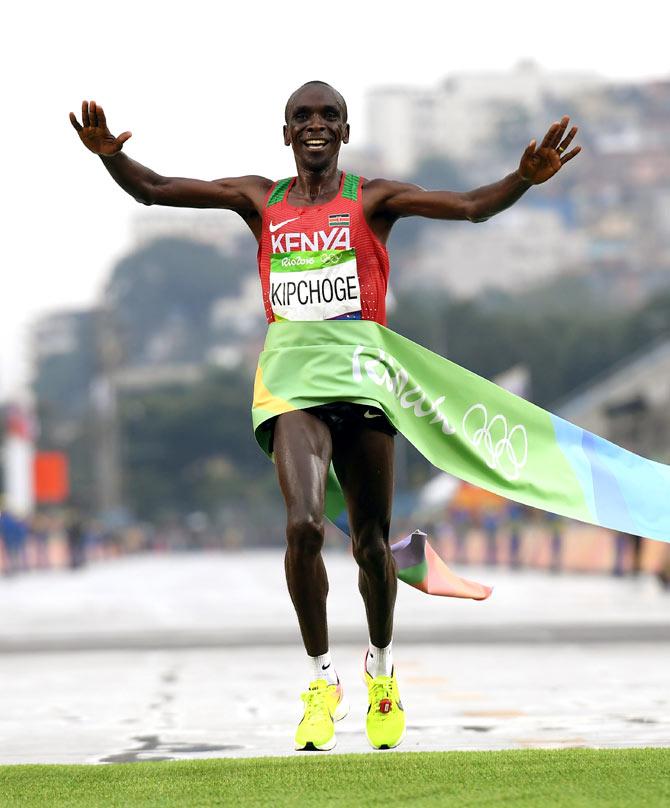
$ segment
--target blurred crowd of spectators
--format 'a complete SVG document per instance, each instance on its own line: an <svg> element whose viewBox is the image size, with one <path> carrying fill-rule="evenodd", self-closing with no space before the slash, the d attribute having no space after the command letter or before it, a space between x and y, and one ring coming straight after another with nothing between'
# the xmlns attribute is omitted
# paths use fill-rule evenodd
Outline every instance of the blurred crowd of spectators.
<svg viewBox="0 0 670 808"><path fill-rule="evenodd" d="M510 502L503 507L484 508L477 510L462 508L449 508L445 517L427 526L427 532L446 561L457 565L478 564L493 566L507 566L514 569L527 568L543 569L553 572L600 572L618 577L646 573L655 574L662 585L670 590L670 545L586 525Z"/></svg>
<svg viewBox="0 0 670 808"><path fill-rule="evenodd" d="M71 510L37 513L28 518L21 517L4 508L0 513L0 570L5 577L35 569L42 569L67 567L75 569L83 566L89 557L103 557L110 553L109 538L93 523L87 524L76 511Z"/></svg>
<svg viewBox="0 0 670 808"><path fill-rule="evenodd" d="M239 548L244 542L238 531L231 529L222 532L212 529L203 514L195 513L184 519L177 519L161 527L139 524L122 524L112 528L98 520L85 517L75 508L62 508L37 513L28 518L22 518L6 509L0 510L0 575L9 576L40 569L78 569L90 562L143 552L174 552L204 549Z"/></svg>
<svg viewBox="0 0 670 808"><path fill-rule="evenodd" d="M595 528L509 502L504 508L484 508L476 511L464 508L449 508L444 517L423 526L438 552L449 563L460 565L476 564L543 569L553 572L601 572L621 576L654 573L662 585L670 591L670 545ZM85 518L75 507L36 513L29 519L19 518L8 510L0 510L0 574L8 576L37 569L78 569L90 562L142 552L173 552L207 549L242 549L248 546L244 535L231 527L223 531L213 528L204 514L195 513L159 527L133 524L111 529L98 520ZM329 543L342 547L342 536L334 527L329 530ZM401 529L411 532L418 524L395 525L394 537L399 538Z"/></svg>

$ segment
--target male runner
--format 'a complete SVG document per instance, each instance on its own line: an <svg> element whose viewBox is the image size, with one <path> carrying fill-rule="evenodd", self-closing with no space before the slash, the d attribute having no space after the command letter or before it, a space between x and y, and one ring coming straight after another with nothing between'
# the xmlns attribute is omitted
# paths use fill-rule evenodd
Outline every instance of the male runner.
<svg viewBox="0 0 670 808"><path fill-rule="evenodd" d="M533 139L521 157L519 168L498 182L466 193L429 191L412 184L381 179L366 180L338 169L340 145L349 141L346 103L340 93L324 82L310 81L291 94L285 109L284 144L293 148L298 177L276 182L257 175L208 181L161 176L126 156L121 149L132 133L110 134L102 107L93 102L82 102L82 125L71 112L70 119L85 146L100 157L107 171L122 188L142 204L231 209L242 217L259 243L259 268L268 323L284 320L368 319L386 325L385 304L389 267L385 243L394 224L400 217L416 215L436 219L482 221L512 205L533 185L545 182L580 151L579 147L566 151L577 131L566 117L551 126L539 147ZM348 712L329 651L326 612L328 582L321 553L324 537L324 501L327 472L332 462L346 499L354 556L359 568L359 587L366 609L370 643L364 666L369 698L365 732L373 748L391 748L404 738L405 720L392 661L392 633L397 574L389 546L393 473L393 439L395 430L381 410L349 403L333 403L280 414L272 424L274 458L287 512L286 579L309 660L310 686L302 696L306 706L294 740L297 749L331 749L335 744L334 722Z"/></svg>

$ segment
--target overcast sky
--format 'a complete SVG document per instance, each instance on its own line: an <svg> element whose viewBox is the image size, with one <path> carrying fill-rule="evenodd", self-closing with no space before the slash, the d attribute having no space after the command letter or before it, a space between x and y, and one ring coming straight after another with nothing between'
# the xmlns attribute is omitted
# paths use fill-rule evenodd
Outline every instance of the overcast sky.
<svg viewBox="0 0 670 808"><path fill-rule="evenodd" d="M335 85L348 99L353 145L363 143L363 106L366 89L382 84L432 85L447 74L465 70L508 69L521 59L531 58L547 69L594 70L606 77L627 80L667 76L670 13L665 3L640 0L633 4L603 4L599 2L549 6L536 2L429 3L423 0L380 2L291 3L281 0L234 3L193 0L178 2L145 0L98 3L63 0L59 3L22 0L5 9L1 39L3 172L2 303L0 322L0 399L10 394L27 379L27 330L38 314L52 309L90 304L95 300L113 264L129 247L129 222L140 207L110 180L97 158L84 149L66 117L71 109L79 114L83 97L103 103L113 134L129 129L134 133L124 150L160 173L208 178L255 173L277 178L292 172L290 153L281 143L282 108L289 93L306 79L319 78Z"/></svg>

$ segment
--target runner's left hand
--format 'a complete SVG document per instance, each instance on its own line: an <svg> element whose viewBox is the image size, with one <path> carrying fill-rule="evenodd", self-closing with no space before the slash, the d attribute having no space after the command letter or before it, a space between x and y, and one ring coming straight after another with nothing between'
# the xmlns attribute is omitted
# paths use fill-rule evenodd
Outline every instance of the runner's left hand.
<svg viewBox="0 0 670 808"><path fill-rule="evenodd" d="M565 133L570 120L568 116L564 116L559 123L554 123L547 132L539 148L536 148L536 141L532 140L522 156L519 166L518 173L523 180L535 185L545 182L558 172L562 166L578 154L581 150L580 146L573 148L570 152L565 152L578 130L577 126L572 127L566 136Z"/></svg>

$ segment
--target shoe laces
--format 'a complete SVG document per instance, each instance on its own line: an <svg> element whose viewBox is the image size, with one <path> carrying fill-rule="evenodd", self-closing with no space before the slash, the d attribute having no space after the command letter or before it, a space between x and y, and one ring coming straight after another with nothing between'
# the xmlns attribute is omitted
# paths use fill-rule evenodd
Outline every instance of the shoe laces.
<svg viewBox="0 0 670 808"><path fill-rule="evenodd" d="M384 716L390 714L393 708L393 685L392 678L388 676L380 676L375 678L371 688L371 694L374 710Z"/></svg>
<svg viewBox="0 0 670 808"><path fill-rule="evenodd" d="M301 698L305 704L305 712L303 720L308 721L319 720L324 712L330 717L330 712L327 705L326 698L326 688L311 688L301 694Z"/></svg>

